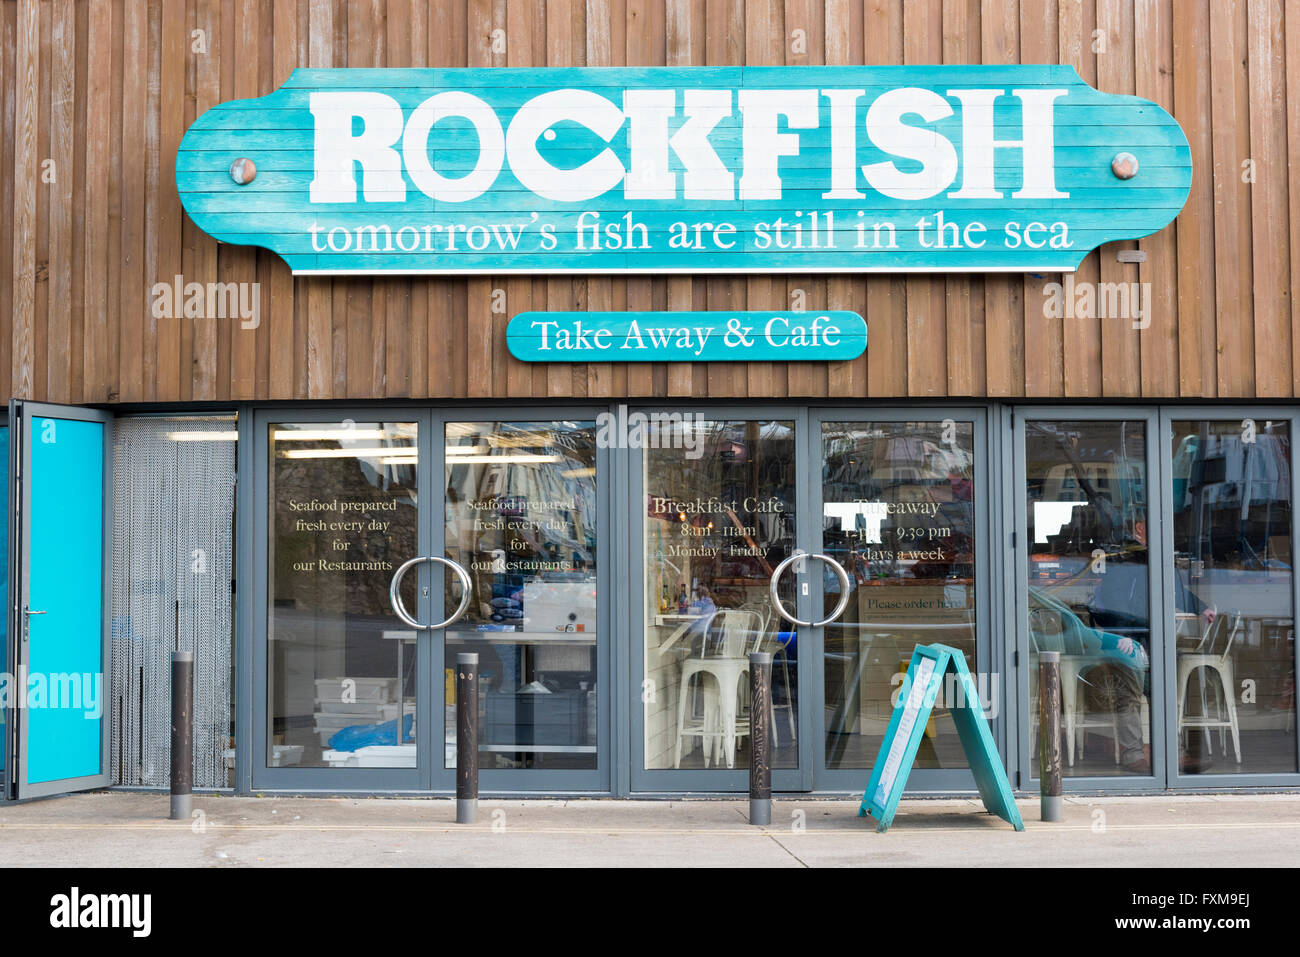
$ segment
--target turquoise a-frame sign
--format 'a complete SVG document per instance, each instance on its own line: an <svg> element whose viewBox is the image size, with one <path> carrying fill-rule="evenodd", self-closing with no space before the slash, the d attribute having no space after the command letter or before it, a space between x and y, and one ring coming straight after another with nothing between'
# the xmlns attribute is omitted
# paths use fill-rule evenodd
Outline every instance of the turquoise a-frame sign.
<svg viewBox="0 0 1300 957"><path fill-rule="evenodd" d="M938 643L915 647L897 706L891 718L860 807L859 816L871 815L877 822L877 831L882 832L890 827L931 713L948 674L954 675L956 699L949 708L985 807L1021 832L1024 826L963 653L957 649Z"/></svg>

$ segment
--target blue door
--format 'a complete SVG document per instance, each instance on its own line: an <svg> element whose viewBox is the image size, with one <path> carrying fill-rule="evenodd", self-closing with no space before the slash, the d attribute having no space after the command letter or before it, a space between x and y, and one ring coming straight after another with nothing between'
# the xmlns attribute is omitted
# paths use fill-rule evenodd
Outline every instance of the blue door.
<svg viewBox="0 0 1300 957"><path fill-rule="evenodd" d="M11 489L18 506L14 533L13 609L16 694L11 696L10 727L17 740L17 763L9 775L18 799L104 786L108 781L108 712L109 530L107 506L111 500L111 416L94 410L16 402L11 424L15 467Z"/></svg>

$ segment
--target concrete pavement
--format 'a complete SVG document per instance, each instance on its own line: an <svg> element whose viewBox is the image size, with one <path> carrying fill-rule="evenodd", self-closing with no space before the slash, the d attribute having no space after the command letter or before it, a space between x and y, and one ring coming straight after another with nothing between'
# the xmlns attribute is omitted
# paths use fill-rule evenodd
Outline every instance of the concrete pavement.
<svg viewBox="0 0 1300 957"><path fill-rule="evenodd" d="M1300 794L1067 798L1065 820L1058 824L1039 823L1037 799L1018 802L1027 827L1023 834L984 811L978 800L904 800L888 834L876 834L873 820L857 818L857 801L795 799L775 801L771 828L750 827L744 800L482 800L477 825L455 826L454 800L444 799L195 797L199 817L190 823L167 821L168 795L112 791L0 807L0 865L7 866L505 866L736 866L757 867L910 866L1097 866L1252 867L1300 865Z"/></svg>

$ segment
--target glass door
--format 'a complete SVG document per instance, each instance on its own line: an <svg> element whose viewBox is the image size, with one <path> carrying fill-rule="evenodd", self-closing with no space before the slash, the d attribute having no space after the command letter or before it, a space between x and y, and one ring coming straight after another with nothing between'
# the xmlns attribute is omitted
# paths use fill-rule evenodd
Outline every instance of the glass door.
<svg viewBox="0 0 1300 957"><path fill-rule="evenodd" d="M804 412L667 411L621 411L611 436L631 449L631 510L625 525L630 546L633 693L640 692L640 705L631 707L633 791L744 791L748 785L750 730L748 654L761 650L773 655L771 760L773 788L781 792L811 788L806 662L808 635L777 612L772 600L774 573L798 548L808 549L800 519L807 511L807 450L799 440L806 418ZM779 577L774 588L790 615L807 621L812 607L808 575L819 566L808 562Z"/></svg>
<svg viewBox="0 0 1300 957"><path fill-rule="evenodd" d="M986 422L983 410L823 411L814 418L810 438L821 473L814 492L820 517L820 551L848 571L848 595L828 565L817 576L814 602L826 624L814 631L812 643L822 693L815 717L818 789L862 790L877 756L915 646L938 642L961 650L976 681L986 713L1000 729L1001 678L991 671L987 620L987 505ZM922 739L909 785L911 789L969 789L975 786L950 712L952 689L945 689Z"/></svg>
<svg viewBox="0 0 1300 957"><path fill-rule="evenodd" d="M442 501L440 521L441 554L468 571L472 598L463 617L446 629L442 644L443 746L437 756L446 774L454 774L456 759L454 666L458 652L479 654L480 785L483 790L607 791L609 787L608 619L604 613L607 571L600 529L605 528L605 451L598 447L595 415L575 413L540 421L488 412L473 418L444 419L438 423ZM443 607L454 608L459 599L449 578Z"/></svg>
<svg viewBox="0 0 1300 957"><path fill-rule="evenodd" d="M1165 548L1169 559L1164 563L1166 668L1173 685L1167 692L1166 730L1171 744L1169 784L1194 787L1294 783L1299 768L1295 686L1296 669L1293 507L1296 480L1291 453L1295 417L1289 410L1168 408L1162 412Z"/></svg>
<svg viewBox="0 0 1300 957"><path fill-rule="evenodd" d="M428 414L417 410L363 411L261 411L255 420L257 503L254 514L257 620L254 677L254 788L306 788L336 790L419 790L433 786L428 752L442 729L431 691L432 639L404 622L394 610L389 591L395 572L409 560L432 554L427 512L430 493L430 427ZM423 562L403 579L400 597L409 615L421 622L440 621L442 589L432 596L433 571Z"/></svg>
<svg viewBox="0 0 1300 957"><path fill-rule="evenodd" d="M1015 410L1016 559L1019 672L1021 760L1026 786L1033 788L1038 766L1037 674L1039 652L1054 651L1061 655L1064 773L1067 787L1097 788L1116 783L1125 788L1164 786L1164 725L1151 717L1163 713L1164 634L1151 623L1161 621L1161 535L1149 535L1157 487L1156 418L1149 410L1052 408Z"/></svg>
<svg viewBox="0 0 1300 957"><path fill-rule="evenodd" d="M381 411L259 411L255 539L266 546L257 553L255 704L254 788L445 791L454 789L456 752L453 666L457 652L477 652L480 660L480 786L483 791L608 790L607 622L598 528L604 524L604 452L596 448L594 416L548 409L556 418L538 422L487 409L474 414L393 408Z"/></svg>

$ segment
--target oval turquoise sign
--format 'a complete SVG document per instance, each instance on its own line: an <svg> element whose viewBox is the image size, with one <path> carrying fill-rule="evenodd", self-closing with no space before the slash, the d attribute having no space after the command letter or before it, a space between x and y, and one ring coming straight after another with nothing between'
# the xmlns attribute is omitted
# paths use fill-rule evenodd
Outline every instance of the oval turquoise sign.
<svg viewBox="0 0 1300 957"><path fill-rule="evenodd" d="M492 69L298 69L268 97L224 103L206 112L186 131L176 158L177 191L188 214L201 229L226 243L263 246L283 256L295 273L586 273L1069 271L1101 243L1144 237L1171 222L1186 201L1193 173L1188 142L1175 119L1152 101L1093 90L1069 65L899 66Z"/></svg>
<svg viewBox="0 0 1300 957"><path fill-rule="evenodd" d="M507 346L514 357L526 362L621 362L818 361L854 359L862 354L867 344L867 324L859 314L849 311L800 312L527 312L514 315L507 328Z"/></svg>

